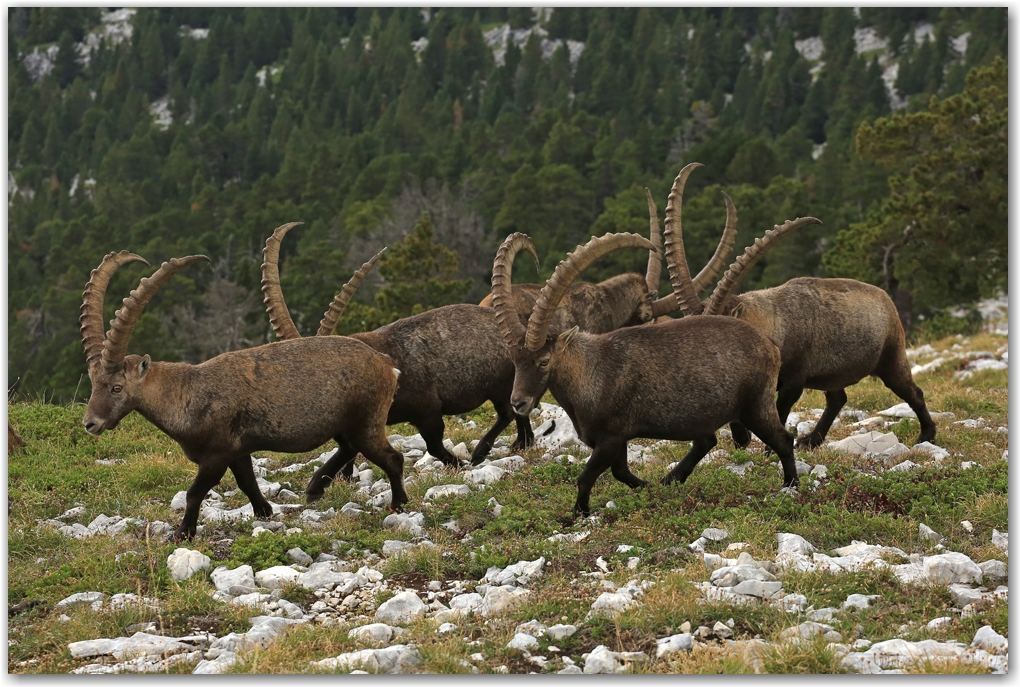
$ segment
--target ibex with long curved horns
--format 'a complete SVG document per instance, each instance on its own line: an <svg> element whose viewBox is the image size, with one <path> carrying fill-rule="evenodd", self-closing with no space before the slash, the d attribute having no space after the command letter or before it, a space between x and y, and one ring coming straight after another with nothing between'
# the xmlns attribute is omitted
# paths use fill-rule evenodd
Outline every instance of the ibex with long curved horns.
<svg viewBox="0 0 1020 687"><path fill-rule="evenodd" d="M662 245L657 214L650 192L646 187L645 191L650 215L650 242L654 249L650 250L645 276L630 271L598 283L577 282L570 285L553 317L552 326L565 330L577 325L582 332L605 333L617 329L656 321L676 309L676 301L672 294L656 300L661 275ZM711 260L696 277L694 282L699 291L709 286L725 265L726 258L732 249L736 232L736 212L730 197L723 193L727 206L727 219L722 238ZM533 310L543 284L513 284L511 288L514 306L520 317L527 318ZM492 307L493 297L491 293L479 304L485 307Z"/></svg>
<svg viewBox="0 0 1020 687"><path fill-rule="evenodd" d="M800 277L773 288L731 295L750 268L776 243L800 225L778 228L758 239L731 265L706 304L699 303L683 257L680 216L676 213L674 238L667 228L666 244L678 246L674 256L667 248L667 261L676 272L673 276L685 314L730 315L750 323L777 345L783 358L778 381L777 410L783 423L806 387L824 391L827 406L812 432L797 441L797 447L812 448L821 444L847 398L845 388L870 375L877 376L894 393L908 403L917 416L921 427L917 442L933 441L937 429L926 407L922 391L913 381L905 351L905 336L895 305L883 289L851 279ZM731 427L735 444L742 447L751 441L746 429L737 423ZM689 173L694 167L690 165L680 174Z"/></svg>
<svg viewBox="0 0 1020 687"><path fill-rule="evenodd" d="M478 464L488 454L496 438L514 420L519 433L511 450L520 450L535 441L529 418L515 415L509 405L515 368L503 347L495 311L474 305L463 304L444 306L396 321L370 332L355 333L351 337L390 357L401 372L399 384L386 420L387 424L408 422L419 430L431 455L450 465L459 465L459 461L443 445L444 424L443 417L473 411L487 400L492 402L497 414L497 421L472 452L472 464ZM280 240L296 223L280 226L266 241L263 266L263 292L274 330L281 340L300 336L288 313L280 285L278 262ZM350 447L339 451L315 472L306 490L306 499L311 502L321 497L325 488L341 470L350 474L357 451ZM336 298L320 324L318 337L331 335L354 290L346 287ZM355 288L380 255L376 255L352 280Z"/></svg>
<svg viewBox="0 0 1020 687"><path fill-rule="evenodd" d="M384 424L397 384L398 373L390 359L362 343L346 337L327 337L272 343L250 349L224 353L199 365L150 361L150 356L127 355L127 342L145 306L163 284L184 267L208 257L193 256L167 261L150 277L144 278L118 311L105 338L102 331L103 302L111 275L123 264L146 261L132 252L109 253L91 276L83 294L81 326L92 389L83 423L87 432L96 436L116 427L124 416L135 410L177 442L187 458L198 465L198 473L187 493L185 516L174 535L177 540L194 536L201 501L230 468L242 492L249 498L256 516L269 517L274 511L258 488L251 461L253 451L307 452L334 438L342 449L358 450L387 473L392 487L391 507L395 510L408 501L402 480L403 456L388 444Z"/></svg>
<svg viewBox="0 0 1020 687"><path fill-rule="evenodd" d="M738 418L765 440L781 458L784 486L796 486L798 481L793 454L793 441L778 418L773 400L780 361L778 349L753 327L733 318L709 317L675 319L665 323L620 329L600 335L580 332L577 326L565 331L552 327L552 316L571 280L593 261L614 249L652 246L645 238L630 233L594 238L568 255L545 285L525 328L513 309L509 284L513 255L532 243L524 234L513 234L504 241L493 267L494 306L516 370L512 403L517 413L528 413L548 389L568 414L580 439L594 451L579 479L575 513L588 514L591 486L606 469L611 469L615 478L634 488L646 483L631 473L627 464L626 442L636 437L693 441L690 452L661 482L685 481L698 462L716 445L715 430Z"/></svg>

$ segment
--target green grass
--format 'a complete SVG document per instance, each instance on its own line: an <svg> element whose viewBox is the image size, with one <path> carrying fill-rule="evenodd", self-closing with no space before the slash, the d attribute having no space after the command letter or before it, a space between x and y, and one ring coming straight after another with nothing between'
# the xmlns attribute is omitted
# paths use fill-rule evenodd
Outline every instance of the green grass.
<svg viewBox="0 0 1020 687"><path fill-rule="evenodd" d="M939 420L936 442L951 454L937 467L919 452L903 456L926 466L907 473L886 472L875 460L822 449L798 453L799 459L828 466L828 475L816 489L806 477L798 494L782 495L779 462L756 447L736 452L730 440L719 440L731 462L750 466L743 477L728 471L723 460L700 464L685 485L660 486L657 481L689 448L681 441L659 450L654 461L633 468L650 486L632 491L606 474L595 484L591 503L599 521L576 521L571 514L582 464L541 460L542 451L525 451L526 466L479 492L427 502L422 497L431 485L464 482L461 473L449 469L421 475L407 465L409 509L423 512L427 534L438 548L419 547L373 564L395 581L376 602L408 585L420 590L427 579L478 581L488 568L546 556L546 574L532 582L528 601L500 618L460 618L457 631L439 635L430 620L408 626L430 672L488 672L541 670L505 646L520 621L578 624L579 632L556 646L582 666L582 655L601 643L614 650L655 652L654 639L676 633L685 621L696 627L734 618L734 639L775 641L783 630L805 619L769 606L702 603L697 584L709 578L703 563L686 548L707 527L725 527L731 538L707 549L722 554L729 542L744 542L757 561L775 558L777 532L799 533L823 552L860 540L930 556L936 549L917 535L922 522L946 537L945 547L982 561L1006 556L989 544L993 528L1008 532L1008 464L1000 459L1009 437L994 430L1008 422L1008 372L984 371L967 380L954 380L952 364L918 378L931 411L952 411L957 417ZM37 523L81 504L87 511L76 521L87 524L101 513L177 523L180 516L168 507L173 494L188 487L196 472L177 445L136 414L126 417L117 430L94 438L81 429L84 407L12 402L8 416L27 443L8 460L8 490L13 499L8 534L8 601L42 599L45 603L10 619L9 672L66 672L85 663L69 657L68 641L123 634L129 625L154 619L173 635L208 628L220 635L248 630L250 611L211 600L207 573L180 584L170 578L164 561L176 546L138 530L122 536L73 540ZM830 623L849 643L859 636L878 641L895 637L969 640L983 623L1008 636L1008 604L993 604L932 634L924 624L953 607L946 588L901 585L888 571L870 570L848 574L790 573L782 577L785 591L803 593L814 607L839 606L850 593L880 593L869 609L838 613ZM357 567L364 552L380 554L385 539L414 539L382 526L386 512L337 517L314 529L290 514L284 522L302 533L252 536L249 522L209 527L188 546L211 556L214 565L266 567L290 563L285 551L296 546L313 556L334 550ZM841 672L841 661L823 644L806 643L743 654L700 643L694 651L637 665L636 672ZM295 628L269 647L246 655L233 672L309 672L309 662L364 647L346 636L351 624ZM600 555L611 568L607 578L620 586L633 577L657 581L638 606L611 620L587 617L591 604L604 589L588 576ZM54 603L75 592L133 592L161 600L160 612L71 610L65 623ZM875 412L901 402L877 380L869 379L849 389L849 407ZM270 454L268 479L301 494L315 466L276 475L273 470L317 456L318 451L302 455ZM496 416L488 404L463 417L477 421L478 429L466 430L456 418L447 418L447 435L454 443L480 438ZM330 487L315 509L338 509L352 498L356 486L341 481ZM917 438L918 422L904 419L891 428L908 446ZM794 410L800 412L825 405L820 392L806 392ZM590 536L577 543L549 543L548 536L585 530ZM969 349L996 350L1002 337L973 336ZM968 672L969 665L919 666L921 672ZM992 431L965 428L951 422L980 416ZM307 606L316 599L303 590L287 589L285 597ZM229 474L216 489L220 494L237 488ZM828 439L842 439L852 430L837 424ZM240 493L224 498L229 508L247 503ZM439 525L452 520L461 528L456 536ZM636 571L625 569L630 556L641 558ZM120 458L126 462L104 467L94 461ZM491 497L503 506L500 517L492 515ZM414 434L407 425L391 427L391 433ZM938 341L935 348L948 349L958 339ZM636 547L628 553L616 553L619 543ZM553 658L544 637L539 652ZM511 442L517 432L512 426L502 436ZM960 526L962 519L973 523L973 533ZM574 456L587 456L587 449L570 449ZM964 459L977 465L962 471ZM486 660L469 660L478 651Z"/></svg>

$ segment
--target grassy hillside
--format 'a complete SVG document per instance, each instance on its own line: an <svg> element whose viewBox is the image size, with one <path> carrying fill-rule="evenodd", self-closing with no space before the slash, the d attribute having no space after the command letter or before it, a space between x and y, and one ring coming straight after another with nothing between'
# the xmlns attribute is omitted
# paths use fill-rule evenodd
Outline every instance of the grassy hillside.
<svg viewBox="0 0 1020 687"><path fill-rule="evenodd" d="M936 442L951 454L938 465L918 450L894 458L921 464L915 471L895 472L876 460L824 448L798 454L797 459L829 468L817 486L805 476L796 495L782 494L778 461L764 455L757 441L746 452L721 439L727 458L700 464L686 484L663 487L655 482L688 446L672 441L634 471L653 485L633 492L604 474L593 490L594 518L575 522L570 515L582 462L536 450L523 453L526 465L482 490L427 502L422 498L429 486L462 483L464 473L447 468L419 473L408 459L405 470L410 510L423 512L425 535L433 543L380 559L384 540L413 540L412 535L382 526L386 511L336 516L312 525L293 513L282 518L289 532L253 534L251 522L209 526L188 546L231 568L246 563L258 569L291 563L285 552L297 546L313 557L333 550L355 569L368 564L386 576L359 611L293 628L266 648L243 654L233 672L308 672L310 662L368 646L347 636L350 628L369 623L375 606L406 588L425 596L431 579L470 590L490 567L546 557L545 572L531 581L525 603L499 616L457 618L455 631L440 634L431 618L410 622L402 641L417 644L427 672L557 672L565 655L578 663L600 643L615 651L644 651L652 659L635 665L637 672L842 672L839 653L825 642L777 643L780 632L807 619L765 604L741 606L704 601L699 584L710 577L703 561L687 547L709 526L728 530L728 540L706 544L706 552L737 556L726 545L741 542L756 561L775 558L778 532L798 533L823 552L859 540L929 556L937 550L918 536L921 522L943 535L945 550L960 552L979 562L1006 556L990 542L992 529L1008 530L1008 434L1008 371L980 371L965 380L955 376L957 360L917 377L932 412L953 412L955 418L939 418ZM180 583L170 578L165 559L177 546L134 527L119 535L73 539L38 521L57 517L76 505L85 511L66 520L86 524L102 514L178 523L170 499L189 484L195 472L175 444L137 415L128 416L116 431L92 438L81 428L83 405L10 404L9 416L27 444L9 457L8 490L13 500L8 533L8 604L34 599L44 602L10 618L8 670L13 673L67 672L92 661L70 657L69 642L133 634L135 623L153 621L163 635L180 636L206 630L218 636L249 630L250 609L213 600L207 571ZM1008 635L1008 604L981 604L970 618L958 614L946 586L904 586L886 568L843 574L790 572L780 576L785 591L803 594L815 609L838 606L850 593L879 594L865 610L839 612L827 621L849 644L856 639L956 639L968 644L982 624ZM655 659L655 639L731 618L733 639L766 641L756 658L720 641L695 642L695 649ZM532 653L550 657L545 670L506 646L519 623L533 619L545 624L572 623L580 629L550 650L547 636ZM630 579L654 581L639 604L613 619L586 616L609 580L620 587ZM158 610L131 605L121 610L55 607L58 600L82 591L133 593L158 600ZM848 407L874 414L901 401L874 379L850 388ZM300 494L310 478L311 466L289 474L278 469L316 456L268 455L266 478ZM495 415L488 405L463 419L447 418L447 435L455 443L479 438ZM1004 350L1005 336L983 334L939 340L932 348L945 353ZM324 511L357 499L354 486L338 482L314 508ZM247 503L228 475L216 489L232 509ZM284 587L283 596L307 611L318 596L298 587ZM917 438L918 422L904 418L890 428L908 446ZM805 414L825 403L820 392L807 392L794 410ZM977 670L973 665L926 665L918 671ZM929 633L925 623L939 616L953 616L952 623ZM851 417L830 431L830 440L849 436ZM548 540L553 535L590 532L578 542ZM981 417L983 429L953 423ZM193 665L179 662L171 672L191 672ZM392 432L414 434L410 426L395 426ZM588 450L577 447L568 452L583 459ZM751 465L742 476L727 468ZM457 535L442 526L455 519ZM503 509L494 516L492 497ZM618 554L621 543L635 548ZM600 572L600 556L610 572Z"/></svg>

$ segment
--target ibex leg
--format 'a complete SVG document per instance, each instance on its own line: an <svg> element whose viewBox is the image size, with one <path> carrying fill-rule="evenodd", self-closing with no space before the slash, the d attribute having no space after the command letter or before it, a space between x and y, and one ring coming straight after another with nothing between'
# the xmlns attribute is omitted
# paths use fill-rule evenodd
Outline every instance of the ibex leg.
<svg viewBox="0 0 1020 687"><path fill-rule="evenodd" d="M445 464L456 467L460 467L460 461L447 450L443 444L443 438L445 427L442 416L438 412L424 420L414 423L421 434L427 446L428 453Z"/></svg>
<svg viewBox="0 0 1020 687"><path fill-rule="evenodd" d="M689 451L676 467L660 480L662 484L667 485L675 481L685 482L697 464L704 456L716 446L717 442L715 433L695 438Z"/></svg>
<svg viewBox="0 0 1020 687"><path fill-rule="evenodd" d="M515 414L515 420L518 432L516 440L510 447L511 451L522 451L534 447L535 443L535 437L529 417Z"/></svg>
<svg viewBox="0 0 1020 687"><path fill-rule="evenodd" d="M353 462L358 452L345 438L337 437L338 448L337 452L315 471L306 489L306 503L311 503L321 498L324 494L325 488L333 481L337 473L349 465L353 471Z"/></svg>
<svg viewBox="0 0 1020 687"><path fill-rule="evenodd" d="M916 414L920 425L920 433L916 443L934 440L936 433L936 426L930 415L925 403L923 391L914 383L909 369L909 365L904 357L902 363L895 366L892 372L882 372L878 375L885 385L898 396L905 401Z"/></svg>
<svg viewBox="0 0 1020 687"><path fill-rule="evenodd" d="M198 473L194 481L187 491L186 506L185 514L181 523L175 531L173 536L175 541L192 538L196 534L197 521L201 504L210 489L221 480L227 469L229 461L224 459L207 459L199 464Z"/></svg>
<svg viewBox="0 0 1020 687"><path fill-rule="evenodd" d="M237 457L231 462L230 467L239 488L249 499L253 507L254 515L258 517L271 517L273 513L272 505L263 495L260 490L254 472L251 456L246 454Z"/></svg>
<svg viewBox="0 0 1020 687"><path fill-rule="evenodd" d="M587 516L590 512L590 493L593 486L599 476L615 464L622 452L624 463L626 459L626 442L615 442L611 443L599 443L594 449L584 469L577 479L578 493L574 508L574 515Z"/></svg>
<svg viewBox="0 0 1020 687"><path fill-rule="evenodd" d="M826 407L821 417L812 432L796 441L797 448L815 448L823 442L832 424L848 400L844 389L833 391L825 391Z"/></svg>
<svg viewBox="0 0 1020 687"><path fill-rule="evenodd" d="M768 402L765 407L753 409L749 417L744 418L745 425L753 432L770 448L779 456L783 471L783 479L784 487L796 487L798 483L794 454L794 441L792 435L786 431L779 419L774 406Z"/></svg>
<svg viewBox="0 0 1020 687"><path fill-rule="evenodd" d="M351 439L351 444L357 448L370 461L381 468L387 476L391 485L391 510L396 511L401 510L401 506L409 501L403 483L403 455L390 445L384 431L386 426L380 426L373 434L371 429L367 428L365 433Z"/></svg>
<svg viewBox="0 0 1020 687"><path fill-rule="evenodd" d="M632 488L638 488L646 485L647 481L638 477L631 472L627 460L627 449L617 455L611 467L614 478Z"/></svg>
<svg viewBox="0 0 1020 687"><path fill-rule="evenodd" d="M508 400L502 403L492 402L497 412L497 418L496 422L486 435L480 441L472 453L471 465L476 465L482 462L490 451L495 440L505 428L509 425L515 414L511 411Z"/></svg>
<svg viewBox="0 0 1020 687"><path fill-rule="evenodd" d="M751 438L750 434L746 428L740 423L736 421L730 423L730 429L733 442L737 449L744 449L750 444Z"/></svg>

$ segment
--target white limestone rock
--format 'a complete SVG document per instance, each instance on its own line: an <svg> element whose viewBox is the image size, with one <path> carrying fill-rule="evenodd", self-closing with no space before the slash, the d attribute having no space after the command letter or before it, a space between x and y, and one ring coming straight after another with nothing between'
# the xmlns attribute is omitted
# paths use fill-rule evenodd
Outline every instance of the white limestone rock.
<svg viewBox="0 0 1020 687"><path fill-rule="evenodd" d="M280 565L272 567L255 573L254 578L259 588L274 589L280 589L286 584L292 584L296 582L302 573L292 567Z"/></svg>
<svg viewBox="0 0 1020 687"><path fill-rule="evenodd" d="M323 589L332 589L339 588L341 592L348 593L361 584L355 573L339 570L337 561L327 561L319 563L314 563L304 572L296 578L296 583L310 590Z"/></svg>
<svg viewBox="0 0 1020 687"><path fill-rule="evenodd" d="M390 624L397 624L410 622L425 615L427 611L427 607L414 591L405 591L396 595L379 606L374 616L378 621Z"/></svg>
<svg viewBox="0 0 1020 687"><path fill-rule="evenodd" d="M218 591L230 593L232 588L239 588L251 592L255 591L256 585L253 569L250 565L243 565L233 569L228 570L225 566L220 566L213 570L211 577L212 582Z"/></svg>
<svg viewBox="0 0 1020 687"><path fill-rule="evenodd" d="M383 521L384 526L396 529L399 532L406 532L416 537L424 535L424 514L412 511L403 513L393 513L387 516Z"/></svg>
<svg viewBox="0 0 1020 687"><path fill-rule="evenodd" d="M504 587L500 586L487 589L477 612L481 615L487 617L498 615L519 605L532 593L526 589Z"/></svg>
<svg viewBox="0 0 1020 687"><path fill-rule="evenodd" d="M702 533L702 537L710 541L715 541L717 542L722 541L728 538L729 534L725 529L715 528L707 528Z"/></svg>
<svg viewBox="0 0 1020 687"><path fill-rule="evenodd" d="M461 496L469 494L471 490L469 486L465 484L449 484L430 487L425 494L425 500L432 500L452 496Z"/></svg>
<svg viewBox="0 0 1020 687"><path fill-rule="evenodd" d="M529 634L519 632L518 631L507 645L507 649L513 649L519 651L528 651L539 648L539 643L536 638Z"/></svg>
<svg viewBox="0 0 1020 687"><path fill-rule="evenodd" d="M974 561L964 554L955 552L946 553L924 558L922 564L925 576L934 583L947 585L957 583L967 584L972 583L981 583L983 578L982 570Z"/></svg>
<svg viewBox="0 0 1020 687"><path fill-rule="evenodd" d="M178 581L182 581L201 571L211 567L211 559L201 552L183 548L178 548L167 557L167 564L172 578Z"/></svg>
<svg viewBox="0 0 1020 687"><path fill-rule="evenodd" d="M993 529L991 543L998 548L1008 554L1008 533L1000 532L997 529Z"/></svg>
<svg viewBox="0 0 1020 687"><path fill-rule="evenodd" d="M397 629L385 623L380 622L361 626L351 629L348 634L349 638L354 639L368 643L379 644L388 644L395 635Z"/></svg>
<svg viewBox="0 0 1020 687"><path fill-rule="evenodd" d="M995 631L992 627L985 625L978 629L972 641L971 646L982 649L992 654L1005 656L1008 655L1008 639Z"/></svg>
<svg viewBox="0 0 1020 687"><path fill-rule="evenodd" d="M561 641L566 638L571 636L577 632L577 626L570 624L557 624L547 628L546 633L552 641Z"/></svg>
<svg viewBox="0 0 1020 687"><path fill-rule="evenodd" d="M862 610L870 607L870 601L877 598L881 595L873 594L874 595L850 594L841 605L840 608L843 610L853 609L858 610Z"/></svg>
<svg viewBox="0 0 1020 687"><path fill-rule="evenodd" d="M176 638L142 632L137 632L129 637L119 637L111 639L98 639L73 642L67 646L73 658L83 658L102 655L111 655L119 660L123 660L155 654L171 654L183 651L193 651L197 648L192 644L183 642Z"/></svg>
<svg viewBox="0 0 1020 687"><path fill-rule="evenodd" d="M60 601L55 606L59 608L67 608L79 605L90 605L93 611L97 611L109 597L105 593L99 592L80 592L71 595Z"/></svg>
<svg viewBox="0 0 1020 687"><path fill-rule="evenodd" d="M288 558L294 563L299 565L306 566L310 565L315 561L305 552L301 549L296 547L287 551Z"/></svg>
<svg viewBox="0 0 1020 687"><path fill-rule="evenodd" d="M656 658L660 658L676 651L690 651L693 647L693 635L686 631L685 633L677 634L656 640L657 647L656 652Z"/></svg>
<svg viewBox="0 0 1020 687"><path fill-rule="evenodd" d="M309 663L313 667L328 670L335 670L339 668L355 669L359 667L371 673L401 674L410 672L424 661L417 649L403 644L397 644L381 649L368 649L340 654L339 656Z"/></svg>
<svg viewBox="0 0 1020 687"><path fill-rule="evenodd" d="M988 560L977 565L982 571L983 581L989 585L1004 583L1008 580L1008 571L1005 563L997 560Z"/></svg>
<svg viewBox="0 0 1020 687"><path fill-rule="evenodd" d="M471 484L478 485L482 484L487 485L492 484L500 480L505 475L506 471L499 467L490 464L479 467L473 470L467 471L464 475L465 481Z"/></svg>
<svg viewBox="0 0 1020 687"><path fill-rule="evenodd" d="M919 523L919 535L922 540L938 543L944 540L944 537L923 523Z"/></svg>

